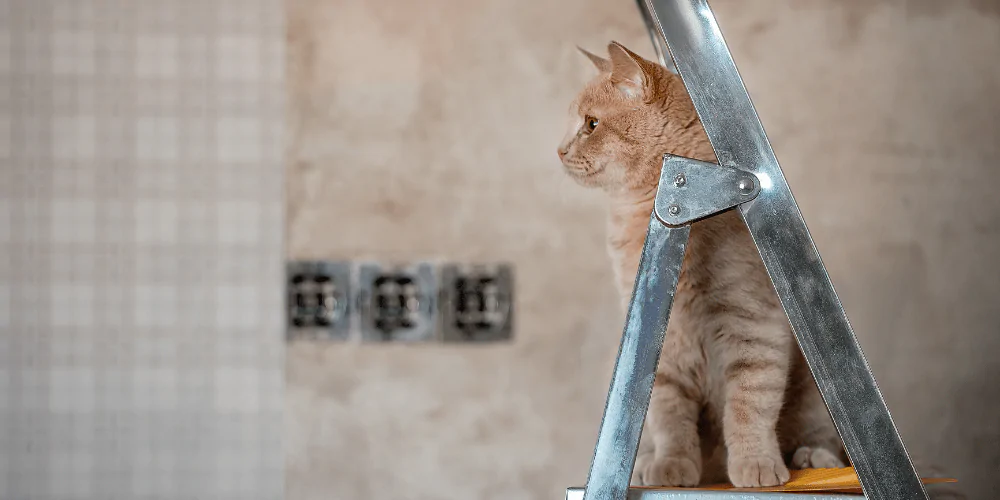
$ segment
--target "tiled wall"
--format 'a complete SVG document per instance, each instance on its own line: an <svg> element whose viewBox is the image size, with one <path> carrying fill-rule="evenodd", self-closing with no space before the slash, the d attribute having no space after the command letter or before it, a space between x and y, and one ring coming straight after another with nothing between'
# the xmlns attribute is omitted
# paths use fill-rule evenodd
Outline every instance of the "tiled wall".
<svg viewBox="0 0 1000 500"><path fill-rule="evenodd" d="M267 0L0 0L0 499L277 499L283 495L283 462L281 450L283 338L280 326L282 261L283 8L280 1Z"/></svg>

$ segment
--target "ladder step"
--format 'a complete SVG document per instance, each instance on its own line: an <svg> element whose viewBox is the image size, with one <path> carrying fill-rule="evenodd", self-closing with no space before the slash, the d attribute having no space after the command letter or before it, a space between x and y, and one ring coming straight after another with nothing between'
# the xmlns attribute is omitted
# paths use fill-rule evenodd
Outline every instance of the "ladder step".
<svg viewBox="0 0 1000 500"><path fill-rule="evenodd" d="M782 486L739 489L727 484L690 488L668 488L630 487L628 500L703 499L709 500L742 499L775 499L792 498L800 500L813 499L849 499L856 500L864 498L859 479L853 467L839 468L790 470L791 477L788 482ZM566 500L581 500L584 488L571 488L567 490ZM952 478L921 478L924 485L958 482Z"/></svg>
<svg viewBox="0 0 1000 500"><path fill-rule="evenodd" d="M630 488L628 494L628 500L860 500L866 498L861 494L853 494L786 492L753 492L739 491L707 490L691 488L683 489L637 488ZM567 488L566 500L582 500L584 488Z"/></svg>

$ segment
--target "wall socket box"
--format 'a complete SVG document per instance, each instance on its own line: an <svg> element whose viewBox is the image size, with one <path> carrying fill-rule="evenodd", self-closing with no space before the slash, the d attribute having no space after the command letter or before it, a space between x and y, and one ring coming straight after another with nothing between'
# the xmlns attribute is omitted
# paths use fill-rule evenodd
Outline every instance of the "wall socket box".
<svg viewBox="0 0 1000 500"><path fill-rule="evenodd" d="M360 265L358 276L358 315L362 340L370 341L423 341L433 339L438 312L435 302L438 288L434 268L426 263L410 265L385 265L371 263Z"/></svg>
<svg viewBox="0 0 1000 500"><path fill-rule="evenodd" d="M350 264L341 262L292 262L287 265L286 295L287 323L289 332L294 331L296 337L320 340L346 340L349 336L351 313L352 308L350 302L353 296Z"/></svg>
<svg viewBox="0 0 1000 500"><path fill-rule="evenodd" d="M311 261L295 261L287 263L287 339L382 342L488 342L510 340L513 335L513 268L507 264L432 263L428 262L402 263Z"/></svg>
<svg viewBox="0 0 1000 500"><path fill-rule="evenodd" d="M513 276L510 267L501 265L464 265L450 264L442 267L441 274L441 332L445 341L487 341L507 339L511 337L513 311L512 305Z"/></svg>

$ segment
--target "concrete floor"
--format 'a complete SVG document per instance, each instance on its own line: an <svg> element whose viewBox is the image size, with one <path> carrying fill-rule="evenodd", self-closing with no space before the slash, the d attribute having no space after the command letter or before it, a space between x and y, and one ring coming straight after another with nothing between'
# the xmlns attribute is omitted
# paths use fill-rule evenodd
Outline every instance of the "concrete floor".
<svg viewBox="0 0 1000 500"><path fill-rule="evenodd" d="M651 58L652 50L633 2L626 0L533 0L370 3L360 0L287 0L289 19L288 249L291 257L510 260L518 266L518 322L514 343L483 348L295 344L288 350L285 437L288 499L560 499L563 488L584 482L622 320L603 247L602 196L577 187L562 175L555 153L568 103L592 72L574 45L600 50L613 38ZM971 499L1000 495L1000 306L1000 197L991 178L1000 159L1000 3L981 1L715 1L711 4L909 450L938 461L960 479Z"/></svg>

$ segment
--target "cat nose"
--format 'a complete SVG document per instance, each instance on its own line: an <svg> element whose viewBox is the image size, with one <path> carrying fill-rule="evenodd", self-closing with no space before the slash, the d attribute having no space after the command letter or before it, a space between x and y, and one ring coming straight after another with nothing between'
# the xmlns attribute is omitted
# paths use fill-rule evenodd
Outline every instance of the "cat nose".
<svg viewBox="0 0 1000 500"><path fill-rule="evenodd" d="M567 151L561 147L560 146L557 150L558 155L560 159L563 159L564 157L567 153Z"/></svg>

